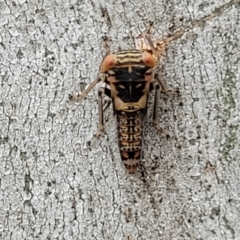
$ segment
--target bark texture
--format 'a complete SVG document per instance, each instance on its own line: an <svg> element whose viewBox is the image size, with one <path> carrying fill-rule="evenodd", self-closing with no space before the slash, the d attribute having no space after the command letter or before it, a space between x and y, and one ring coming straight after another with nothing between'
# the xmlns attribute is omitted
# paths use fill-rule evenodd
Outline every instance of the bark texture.
<svg viewBox="0 0 240 240"><path fill-rule="evenodd" d="M92 0L47 1L21 0L16 1L0 0L0 160L0 239L88 239L132 239L191 240L195 239L222 240L240 239L240 155L240 80L240 0L203 1L199 0L106 1ZM87 143L97 128L98 118L96 88L89 95L87 99L79 103L68 101L68 94L82 90L97 76L98 68L105 53L102 37L107 36L112 50L133 48L135 36L145 29L150 21L154 21L154 33L159 39L180 31L180 37L171 42L159 70L167 86L180 89L180 96L171 97L161 96L159 106L160 124L172 134L170 139L163 138L146 120L144 139L144 164L147 170L146 183L142 182L140 172L133 176L128 175L121 163L117 145L116 124L110 107L105 114L107 134L87 147ZM152 115L150 102L148 115Z"/></svg>

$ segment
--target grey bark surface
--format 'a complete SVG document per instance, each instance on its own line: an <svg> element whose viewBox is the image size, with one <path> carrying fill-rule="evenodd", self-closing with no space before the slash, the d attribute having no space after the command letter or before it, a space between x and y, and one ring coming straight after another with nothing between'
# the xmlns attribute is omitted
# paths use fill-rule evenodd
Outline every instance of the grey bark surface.
<svg viewBox="0 0 240 240"><path fill-rule="evenodd" d="M142 239L185 240L189 239L220 240L240 239L240 147L239 123L240 119L240 65L239 61L240 41L240 1L219 0L210 2L198 0L110 1L89 0L67 1L6 1L0 1L0 161L0 239L9 239ZM68 100L68 94L83 90L97 75L99 66L105 53L102 37L107 36L112 51L134 48L134 37L144 30L150 21L154 21L154 33L160 39L179 31L185 32L170 44L159 68L161 77L170 88L180 88L180 96L167 97L162 95L159 101L159 122L170 133L172 138L166 139L148 123L152 105L150 101L144 137L144 165L148 173L145 184L142 180L140 172L132 176L127 174L121 162L118 150L115 121L111 107L105 112L106 134L98 140L94 140L90 148L86 144L97 128L98 118L96 87L83 102L75 103Z"/></svg>

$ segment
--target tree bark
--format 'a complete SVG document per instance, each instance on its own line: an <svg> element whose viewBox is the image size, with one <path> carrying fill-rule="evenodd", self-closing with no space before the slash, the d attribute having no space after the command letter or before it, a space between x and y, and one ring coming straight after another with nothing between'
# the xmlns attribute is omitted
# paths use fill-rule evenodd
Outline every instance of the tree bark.
<svg viewBox="0 0 240 240"><path fill-rule="evenodd" d="M0 96L0 188L0 239L132 239L191 240L195 239L222 240L240 239L239 221L240 217L240 136L239 132L240 110L240 67L239 60L240 38L240 0L210 2L197 0L115 1L82 0L62 1L6 1L0 1L0 77L1 81ZM154 22L154 33L159 39L177 35L169 45L159 67L159 73L169 88L178 88L181 95L169 97L162 95L159 101L159 122L171 134L170 138L165 138L150 125L148 120L151 114L152 97L150 101L148 115L145 122L143 163L146 169L146 182L142 181L140 171L132 176L127 174L121 162L117 143L116 124L111 107L105 111L106 134L88 146L88 141L97 129L98 119L96 88L88 94L87 99L78 103L68 101L68 94L81 91L97 76L99 66L106 52L103 39L107 35L111 51L134 48L134 38L146 28L150 21Z"/></svg>

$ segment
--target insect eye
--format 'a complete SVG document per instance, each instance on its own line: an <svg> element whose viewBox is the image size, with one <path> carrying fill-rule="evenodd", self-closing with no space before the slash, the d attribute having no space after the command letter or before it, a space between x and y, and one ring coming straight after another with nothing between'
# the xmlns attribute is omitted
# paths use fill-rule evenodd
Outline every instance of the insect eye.
<svg viewBox="0 0 240 240"><path fill-rule="evenodd" d="M155 67L157 63L157 58L149 52L145 51L142 56L142 59L143 61L146 65L147 66L151 68Z"/></svg>
<svg viewBox="0 0 240 240"><path fill-rule="evenodd" d="M116 59L115 55L109 54L111 55L109 55L104 58L100 67L100 72L106 72L112 68L113 68L116 63Z"/></svg>

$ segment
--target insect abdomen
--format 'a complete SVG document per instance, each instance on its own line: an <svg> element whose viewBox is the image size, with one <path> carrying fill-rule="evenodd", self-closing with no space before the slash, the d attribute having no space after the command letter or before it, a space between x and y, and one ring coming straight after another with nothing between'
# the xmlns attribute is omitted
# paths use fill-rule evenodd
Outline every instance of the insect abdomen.
<svg viewBox="0 0 240 240"><path fill-rule="evenodd" d="M119 147L121 158L128 172L131 174L135 173L137 167L141 159L142 147L142 134L143 126L142 122L143 116L142 111L138 110L133 112L128 112L120 111L117 113L118 135L119 143Z"/></svg>

